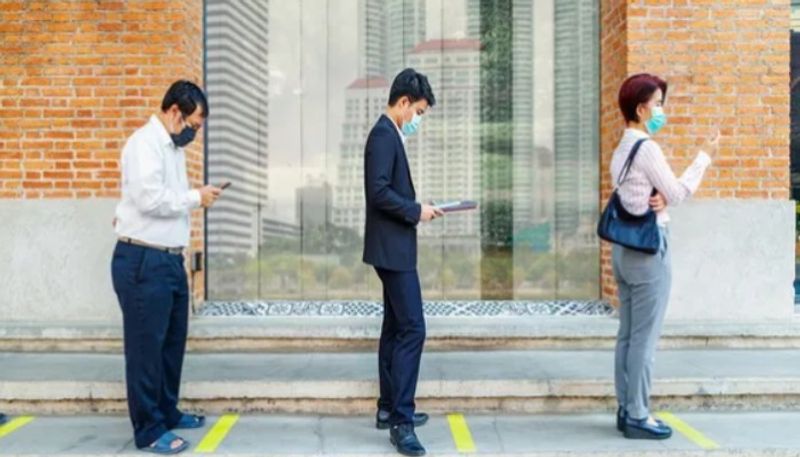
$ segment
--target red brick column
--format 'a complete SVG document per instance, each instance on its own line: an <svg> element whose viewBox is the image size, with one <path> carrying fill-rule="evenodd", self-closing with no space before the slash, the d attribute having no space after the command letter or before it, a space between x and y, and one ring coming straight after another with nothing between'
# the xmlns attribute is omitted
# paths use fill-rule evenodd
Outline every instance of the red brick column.
<svg viewBox="0 0 800 457"><path fill-rule="evenodd" d="M600 160L601 192L601 209L605 204L611 192L611 187L608 166L612 154L621 135L621 118L617 104L617 91L627 74L628 47L627 36L627 0L602 0L601 5L601 93L600 134L601 156ZM601 285L602 297L616 303L616 285L614 281L610 259L610 244L601 242Z"/></svg>
<svg viewBox="0 0 800 457"><path fill-rule="evenodd" d="M119 157L126 138L160 107L161 98L171 82L182 77L202 83L202 0L139 1L110 1L104 0L40 1L0 0L0 199L62 199L119 198ZM188 152L190 179L193 185L201 184L203 175L202 138L198 138ZM202 250L202 211L193 214L192 248ZM195 275L194 296L202 297L202 275ZM113 215L109 213L109 229Z"/></svg>
<svg viewBox="0 0 800 457"><path fill-rule="evenodd" d="M678 175L690 163L703 139L719 125L724 136L720 151L698 194L697 198L788 199L790 194L789 153L789 82L790 60L789 36L790 0L602 0L601 197L604 206L611 188L608 171L609 160L624 125L616 104L617 90L626 75L645 71L663 76L670 84L666 108L670 122L658 139ZM610 250L606 244L601 251L603 297L615 300L616 291L610 267Z"/></svg>

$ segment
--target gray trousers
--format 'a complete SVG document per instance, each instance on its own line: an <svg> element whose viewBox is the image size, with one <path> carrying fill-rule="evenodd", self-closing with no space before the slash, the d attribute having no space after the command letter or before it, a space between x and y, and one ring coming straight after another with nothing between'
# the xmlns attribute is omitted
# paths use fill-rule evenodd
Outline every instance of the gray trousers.
<svg viewBox="0 0 800 457"><path fill-rule="evenodd" d="M616 394L619 405L625 409L630 417L636 419L644 419L650 415L650 405L649 400L652 383L651 378L656 347L660 336L671 288L671 252L669 248L668 229L662 228L662 246L659 253L654 255L637 252L615 244L612 248L612 262L614 275L618 286L620 326L617 338L615 357L615 380Z"/></svg>

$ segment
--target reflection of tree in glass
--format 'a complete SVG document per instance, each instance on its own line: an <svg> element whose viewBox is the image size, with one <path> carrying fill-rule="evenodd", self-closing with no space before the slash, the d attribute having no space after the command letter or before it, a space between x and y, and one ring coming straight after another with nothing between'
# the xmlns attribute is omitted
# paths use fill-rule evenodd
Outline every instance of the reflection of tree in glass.
<svg viewBox="0 0 800 457"><path fill-rule="evenodd" d="M513 153L513 101L512 0L480 0L481 78L481 120L482 197L481 218L482 255L481 268L481 298L488 299L513 298L513 257L510 242L513 225L513 206L512 201L513 179L511 160Z"/></svg>
<svg viewBox="0 0 800 457"><path fill-rule="evenodd" d="M329 277L328 287L331 288L344 289L348 288L352 286L354 277L353 272L349 269L345 267L341 266L336 266L332 271Z"/></svg>
<svg viewBox="0 0 800 457"><path fill-rule="evenodd" d="M261 246L259 259L249 260L255 270L260 268L261 294L268 299L362 299L369 298L369 275L375 273L361 263L362 237L354 230L328 223L305 228L300 236L267 238Z"/></svg>

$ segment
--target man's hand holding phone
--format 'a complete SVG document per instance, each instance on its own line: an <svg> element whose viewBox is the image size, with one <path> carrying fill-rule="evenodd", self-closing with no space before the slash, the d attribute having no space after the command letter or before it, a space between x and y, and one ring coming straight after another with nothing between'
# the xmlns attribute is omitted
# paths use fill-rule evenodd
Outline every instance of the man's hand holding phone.
<svg viewBox="0 0 800 457"><path fill-rule="evenodd" d="M224 182L221 186L217 187L212 185L206 185L199 189L201 197L201 206L205 208L211 208L221 194L223 190L230 186L232 182Z"/></svg>

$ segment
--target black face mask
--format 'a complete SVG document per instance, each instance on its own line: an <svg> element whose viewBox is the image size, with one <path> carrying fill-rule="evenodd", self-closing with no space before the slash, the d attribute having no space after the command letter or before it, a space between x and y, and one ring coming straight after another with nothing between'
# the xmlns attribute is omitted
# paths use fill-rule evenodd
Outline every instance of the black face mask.
<svg viewBox="0 0 800 457"><path fill-rule="evenodd" d="M196 130L191 127L187 126L178 134L171 134L172 140L176 147L182 147L187 145L193 141L196 134Z"/></svg>

